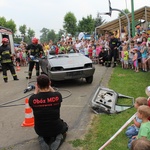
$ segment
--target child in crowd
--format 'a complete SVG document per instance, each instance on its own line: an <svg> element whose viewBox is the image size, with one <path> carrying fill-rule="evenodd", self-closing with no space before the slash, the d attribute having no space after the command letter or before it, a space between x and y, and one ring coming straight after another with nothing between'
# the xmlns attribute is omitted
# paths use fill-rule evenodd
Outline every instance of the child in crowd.
<svg viewBox="0 0 150 150"><path fill-rule="evenodd" d="M146 42L144 42L140 45L142 46L140 53L141 51L142 59L142 70L143 72L147 72L147 66L146 62L147 56L147 49Z"/></svg>
<svg viewBox="0 0 150 150"><path fill-rule="evenodd" d="M140 120L141 118L142 122L137 136L133 136L128 145L129 148L131 148L132 141L137 140L135 139L145 138L149 140L150 140L150 121L148 119L150 116L150 110L149 106L143 105L142 105L138 107L137 115Z"/></svg>
<svg viewBox="0 0 150 150"><path fill-rule="evenodd" d="M125 133L126 135L129 139L128 143L128 147L132 147L131 146L132 137L138 135L138 133L142 120L136 115L135 119L133 121L134 124L133 124L127 128L126 132ZM137 110L139 106L143 105L147 105L147 98L143 97L140 97L136 98L134 106Z"/></svg>
<svg viewBox="0 0 150 150"><path fill-rule="evenodd" d="M125 44L121 44L123 45L120 47L120 59L122 68L124 68L124 51L123 50L125 46Z"/></svg>
<svg viewBox="0 0 150 150"><path fill-rule="evenodd" d="M145 92L148 97L147 101L149 108L150 106L150 86L147 86L145 90ZM150 116L148 119L150 120Z"/></svg>
<svg viewBox="0 0 150 150"><path fill-rule="evenodd" d="M126 133L125 131L126 136L130 139L134 136L137 135L140 127L140 125L142 121L141 119L140 119L136 116L134 120L133 121L134 124L133 124L127 128ZM143 105L147 105L147 98L143 97L140 97L136 98L134 106L137 110L139 106Z"/></svg>
<svg viewBox="0 0 150 150"><path fill-rule="evenodd" d="M135 68L133 66L133 58L134 54L133 49L134 49L134 45L131 44L130 46L129 53L129 64L131 69Z"/></svg>
<svg viewBox="0 0 150 150"><path fill-rule="evenodd" d="M131 150L150 150L150 141L149 140L144 138L141 138L133 141L131 146Z"/></svg>
<svg viewBox="0 0 150 150"><path fill-rule="evenodd" d="M93 52L91 44L88 49L88 55L91 60L92 60L92 50Z"/></svg>
<svg viewBox="0 0 150 150"><path fill-rule="evenodd" d="M144 137L148 139L149 141L150 139L150 123L148 119L150 116L150 110L149 106L143 105L139 107L138 110L138 116L141 120L142 118L142 121L139 132L137 138L138 139Z"/></svg>
<svg viewBox="0 0 150 150"><path fill-rule="evenodd" d="M88 52L88 46L89 45L85 44L84 49L85 56L89 57Z"/></svg>
<svg viewBox="0 0 150 150"><path fill-rule="evenodd" d="M145 61L146 65L147 64L149 72L150 70L150 43L148 43L147 52L147 59Z"/></svg>
<svg viewBox="0 0 150 150"><path fill-rule="evenodd" d="M135 47L133 51L134 51L133 61L135 72L139 72L138 61L138 52L137 54L138 49L136 48Z"/></svg>
<svg viewBox="0 0 150 150"><path fill-rule="evenodd" d="M128 69L128 58L129 54L127 49L127 45L126 44L123 48L123 57L124 65L123 63L124 69Z"/></svg>
<svg viewBox="0 0 150 150"><path fill-rule="evenodd" d="M92 46L92 60L94 64L97 64L98 62L98 58L96 54L96 51L95 46Z"/></svg>

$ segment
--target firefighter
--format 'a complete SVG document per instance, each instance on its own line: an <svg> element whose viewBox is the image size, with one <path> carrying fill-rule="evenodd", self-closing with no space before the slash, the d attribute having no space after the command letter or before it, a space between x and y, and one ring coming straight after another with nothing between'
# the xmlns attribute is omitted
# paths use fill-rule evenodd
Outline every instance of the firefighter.
<svg viewBox="0 0 150 150"><path fill-rule="evenodd" d="M110 67L111 66L112 56L114 59L114 63L113 67L116 67L116 63L118 54L118 48L120 45L121 44L117 38L115 38L113 32L111 35L110 43L109 41L109 45L110 51L109 49L108 63L107 67Z"/></svg>
<svg viewBox="0 0 150 150"><path fill-rule="evenodd" d="M3 38L2 41L2 45L0 47L0 61L2 66L3 76L4 82L7 83L8 81L7 70L9 69L12 75L14 80L19 80L17 77L14 67L13 63L12 58L11 50L9 44L9 40L7 38Z"/></svg>
<svg viewBox="0 0 150 150"><path fill-rule="evenodd" d="M37 60L36 62L37 58L40 58L43 54L44 56L44 52L42 47L39 43L38 45L38 40L37 38L33 38L32 41L32 43L26 47L28 58L29 56L29 68L28 77L25 78L30 79L31 79L32 75L32 71L34 67L35 64L36 66L36 76L39 76L40 72L39 62Z"/></svg>

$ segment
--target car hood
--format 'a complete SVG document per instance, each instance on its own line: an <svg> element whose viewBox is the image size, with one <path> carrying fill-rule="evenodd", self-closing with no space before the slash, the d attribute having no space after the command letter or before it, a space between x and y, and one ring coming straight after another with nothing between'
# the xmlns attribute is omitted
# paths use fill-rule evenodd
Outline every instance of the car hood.
<svg viewBox="0 0 150 150"><path fill-rule="evenodd" d="M91 59L90 59L82 54L78 53L74 53L72 54L66 54L54 55L50 55L48 58L49 64L50 62L51 67L55 67L59 66L60 68L60 66L64 68L64 69L69 68L84 67L84 65L88 63L92 63Z"/></svg>

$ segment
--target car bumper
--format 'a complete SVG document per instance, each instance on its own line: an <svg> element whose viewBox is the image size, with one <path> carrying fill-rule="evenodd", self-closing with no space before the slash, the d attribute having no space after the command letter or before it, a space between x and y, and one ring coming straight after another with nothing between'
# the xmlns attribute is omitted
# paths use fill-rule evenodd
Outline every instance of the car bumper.
<svg viewBox="0 0 150 150"><path fill-rule="evenodd" d="M61 71L49 71L48 73L51 80L58 81L71 79L84 78L88 77L93 76L95 70L94 66L93 68L88 68L79 70L75 70Z"/></svg>

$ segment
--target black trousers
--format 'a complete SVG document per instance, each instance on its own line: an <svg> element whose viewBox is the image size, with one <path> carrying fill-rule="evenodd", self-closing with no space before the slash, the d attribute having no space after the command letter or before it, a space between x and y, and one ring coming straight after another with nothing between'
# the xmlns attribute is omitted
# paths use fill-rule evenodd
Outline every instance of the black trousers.
<svg viewBox="0 0 150 150"><path fill-rule="evenodd" d="M28 74L30 78L32 76L32 72L34 67L35 64L36 66L36 76L39 76L39 72L40 68L39 66L39 62L31 61L29 63L29 73Z"/></svg>
<svg viewBox="0 0 150 150"><path fill-rule="evenodd" d="M4 81L7 81L7 79L8 81L7 70L11 70L10 71L13 77L13 79L16 79L17 77L14 67L13 63L3 63L1 64L2 66L3 77Z"/></svg>
<svg viewBox="0 0 150 150"><path fill-rule="evenodd" d="M111 64L112 58L113 56L114 58L114 63L116 63L118 54L118 50L116 49L112 49L109 51L109 55L108 60Z"/></svg>

